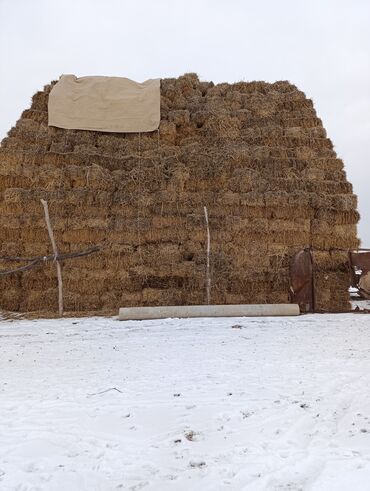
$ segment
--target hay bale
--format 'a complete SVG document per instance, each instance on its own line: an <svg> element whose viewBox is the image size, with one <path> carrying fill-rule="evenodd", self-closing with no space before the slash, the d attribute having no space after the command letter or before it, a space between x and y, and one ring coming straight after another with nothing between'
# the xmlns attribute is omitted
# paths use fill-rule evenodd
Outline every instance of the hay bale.
<svg viewBox="0 0 370 491"><path fill-rule="evenodd" d="M346 258L334 248L354 248L358 246L356 227L359 217L356 198L346 178L342 161L338 159L310 100L290 82L243 82L215 85L210 82L200 82L195 73L161 81L161 120L159 131L148 134L108 134L91 131L67 130L47 126L47 103L54 81L33 97L31 108L26 110L0 146L0 242L2 255L43 255L51 251L39 199L47 199L57 242L63 252L76 251L93 244L104 244L104 249L97 255L64 262L65 308L72 312L115 311L118 306L199 304L205 301L205 258L206 236L202 206L208 207L211 236L212 303L287 303L289 286L288 271L289 257L301 247L315 247L315 280L318 308L328 310L345 310L348 306ZM0 277L0 309L54 312L57 308L55 269L50 265L13 277Z"/></svg>

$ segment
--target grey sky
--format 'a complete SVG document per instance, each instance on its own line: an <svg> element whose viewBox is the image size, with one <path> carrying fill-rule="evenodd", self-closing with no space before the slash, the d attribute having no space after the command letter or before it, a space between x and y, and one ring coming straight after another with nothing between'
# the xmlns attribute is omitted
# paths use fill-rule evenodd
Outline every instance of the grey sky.
<svg viewBox="0 0 370 491"><path fill-rule="evenodd" d="M362 218L358 232L365 246L370 247L370 4L367 0L259 0L129 0L0 0L0 139L4 136L30 102L32 94L64 72L78 75L111 75L124 76L140 81L155 77L177 76L185 72L197 72L202 79L232 82L240 80L289 80L305 92L313 101L339 156L344 160L348 176L359 198L359 207Z"/></svg>

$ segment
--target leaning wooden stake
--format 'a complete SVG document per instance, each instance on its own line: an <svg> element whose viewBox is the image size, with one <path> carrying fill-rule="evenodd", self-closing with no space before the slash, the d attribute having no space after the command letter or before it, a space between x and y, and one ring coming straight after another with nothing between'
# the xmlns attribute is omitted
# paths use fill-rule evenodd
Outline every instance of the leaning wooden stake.
<svg viewBox="0 0 370 491"><path fill-rule="evenodd" d="M56 265L57 272L58 286L58 297L59 315L62 316L63 314L63 290L62 271L60 262L57 258L58 256L58 252L54 236L53 231L50 220L48 206L47 201L41 199L41 202L44 208L45 219L52 247Z"/></svg>
<svg viewBox="0 0 370 491"><path fill-rule="evenodd" d="M204 210L206 226L207 230L207 251L206 272L206 289L207 303L209 306L210 302L211 283L210 270L210 237L209 224L207 207L205 206L204 205Z"/></svg>

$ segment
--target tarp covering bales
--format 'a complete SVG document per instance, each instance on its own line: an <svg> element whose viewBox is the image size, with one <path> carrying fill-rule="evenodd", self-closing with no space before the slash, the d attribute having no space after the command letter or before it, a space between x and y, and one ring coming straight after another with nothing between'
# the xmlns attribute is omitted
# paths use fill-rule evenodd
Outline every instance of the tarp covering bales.
<svg viewBox="0 0 370 491"><path fill-rule="evenodd" d="M124 77L113 77L93 76L77 78L73 75L63 75L50 92L48 104L48 118L49 125L67 129L73 129L94 130L108 132L147 132L157 130L160 122L160 79L148 80L142 83L138 83Z"/></svg>
<svg viewBox="0 0 370 491"><path fill-rule="evenodd" d="M289 258L299 250L310 245L313 249L315 296L315 308L334 311L348 309L347 248L359 247L355 229L359 218L356 200L345 174L342 161L337 156L311 101L289 82L244 82L214 85L210 82L200 82L196 75L189 74L178 78L161 80L161 120L159 130L151 133L106 133L95 131L67 130L48 126L48 98L54 82L33 97L31 108L25 111L0 148L0 245L2 255L33 256L51 254L40 198L47 200L59 252L79 251L94 245L103 245L100 253L64 263L63 268L65 311L117 311L117 307L202 304L205 300L207 230L204 221L204 205L208 209L211 244L211 304L289 303ZM34 270L0 278L0 306L9 310L31 311L35 310L56 311L58 302L55 267L49 263Z"/></svg>

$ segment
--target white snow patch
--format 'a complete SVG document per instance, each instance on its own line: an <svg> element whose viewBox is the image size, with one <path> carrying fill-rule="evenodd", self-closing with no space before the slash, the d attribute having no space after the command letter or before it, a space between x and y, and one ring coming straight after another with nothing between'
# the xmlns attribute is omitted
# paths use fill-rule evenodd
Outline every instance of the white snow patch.
<svg viewBox="0 0 370 491"><path fill-rule="evenodd" d="M161 491L282 490L368 490L370 478L370 316L345 314L341 315L309 315L296 318L171 319L161 321L121 322L108 318L96 318L0 322L0 489L29 491L155 490Z"/></svg>

